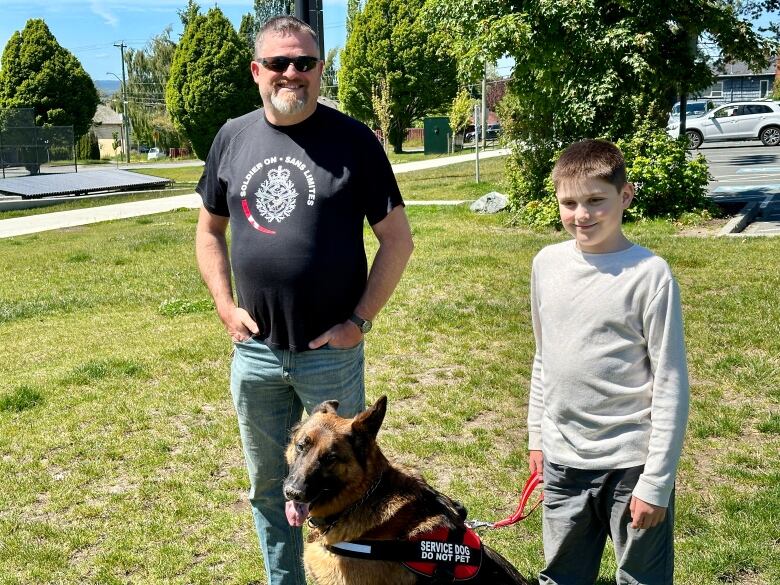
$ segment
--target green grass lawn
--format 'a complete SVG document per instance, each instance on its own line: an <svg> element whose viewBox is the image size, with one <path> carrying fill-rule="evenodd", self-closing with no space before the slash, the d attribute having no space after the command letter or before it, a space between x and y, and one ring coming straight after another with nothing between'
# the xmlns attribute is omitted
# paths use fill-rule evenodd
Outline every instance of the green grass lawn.
<svg viewBox="0 0 780 585"><path fill-rule="evenodd" d="M0 347L0 584L247 584L265 582L245 492L247 485L234 414L227 384L231 345L214 312L193 260L196 211L178 212L0 240ZM395 295L376 321L367 343L367 390L369 401L387 393L390 407L380 439L389 455L421 469L434 485L465 502L473 518L496 520L515 510L517 492L526 477L525 418L533 343L527 297L532 256L543 246L563 238L562 234L535 234L506 224L505 217L471 215L466 208L409 208L416 242L415 255ZM685 585L780 584L780 302L779 239L713 239L678 236L666 223L648 223L627 227L631 237L667 258L681 283L693 395L689 432L677 485L677 582ZM543 566L539 513L517 526L483 535L529 577ZM608 556L599 585L613 583L614 562Z"/></svg>
<svg viewBox="0 0 780 585"><path fill-rule="evenodd" d="M476 199L491 191L507 192L503 181L506 156L480 160L480 183L475 183L475 162L471 161L432 169L398 174L396 178L403 197L407 200L423 201L436 200L469 200Z"/></svg>
<svg viewBox="0 0 780 585"><path fill-rule="evenodd" d="M419 143L405 143L403 153L393 153L391 146L387 155L392 164L396 164L408 162L413 162L421 160L429 160L472 153L474 152L474 147L467 148L450 153L440 154L430 154L426 155L421 149L423 145ZM496 140L488 144L487 150L494 150L502 147L501 143ZM479 151L482 152L482 146Z"/></svg>
<svg viewBox="0 0 780 585"><path fill-rule="evenodd" d="M136 169L132 169L132 172L170 179L174 181L177 185L183 185L195 187L203 172L203 166L185 166L181 167L161 168Z"/></svg>

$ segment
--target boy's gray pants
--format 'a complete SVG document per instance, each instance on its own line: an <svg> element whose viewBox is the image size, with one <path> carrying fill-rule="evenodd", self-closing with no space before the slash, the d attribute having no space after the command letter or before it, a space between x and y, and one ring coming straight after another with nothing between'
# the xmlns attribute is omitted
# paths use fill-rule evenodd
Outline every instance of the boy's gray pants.
<svg viewBox="0 0 780 585"><path fill-rule="evenodd" d="M613 540L618 569L616 575L617 585L671 585L673 581L673 560L674 491L671 496L665 520L659 525L650 529L631 529L630 503L633 490L644 466L615 470L581 470L560 465L544 460L544 499L543 536L546 567L539 575L539 585L589 585L596 581L607 536Z"/></svg>

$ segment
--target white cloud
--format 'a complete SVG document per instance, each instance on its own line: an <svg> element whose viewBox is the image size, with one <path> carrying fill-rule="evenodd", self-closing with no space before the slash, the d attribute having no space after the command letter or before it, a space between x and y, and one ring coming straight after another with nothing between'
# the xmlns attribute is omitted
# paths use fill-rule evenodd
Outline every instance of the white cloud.
<svg viewBox="0 0 780 585"><path fill-rule="evenodd" d="M103 2L103 0L92 0L91 5L91 11L105 20L105 23L114 28L117 28L120 20L110 11L108 6L106 6L107 2Z"/></svg>

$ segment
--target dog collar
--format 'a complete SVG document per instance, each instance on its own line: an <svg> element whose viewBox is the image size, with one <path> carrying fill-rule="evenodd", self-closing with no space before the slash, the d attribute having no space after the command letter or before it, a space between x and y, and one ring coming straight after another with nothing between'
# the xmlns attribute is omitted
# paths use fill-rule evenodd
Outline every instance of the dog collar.
<svg viewBox="0 0 780 585"><path fill-rule="evenodd" d="M318 529L322 535L325 535L345 517L352 513L355 509L364 503L373 493L379 485L384 475L384 471L382 471L376 480L362 498L347 508L335 514L324 517L319 517L309 516L307 520L308 526Z"/></svg>
<svg viewBox="0 0 780 585"><path fill-rule="evenodd" d="M329 551L340 556L370 560L377 560L401 562L410 571L426 577L435 577L445 582L465 581L474 578L480 570L482 559L482 543L477 533L467 527L451 530L441 526L431 531L408 540L356 540L325 545Z"/></svg>

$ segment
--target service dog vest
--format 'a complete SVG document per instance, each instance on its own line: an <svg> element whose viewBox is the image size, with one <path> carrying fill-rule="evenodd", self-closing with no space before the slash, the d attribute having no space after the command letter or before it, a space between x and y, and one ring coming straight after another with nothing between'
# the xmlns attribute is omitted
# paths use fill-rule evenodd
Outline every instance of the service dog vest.
<svg viewBox="0 0 780 585"><path fill-rule="evenodd" d="M420 575L432 578L446 579L452 582L465 581L473 578L478 574L482 560L482 544L478 535L470 528L449 531L446 527L438 527L427 533L416 536L408 541L384 540L360 540L341 542L325 546L329 551L340 556L370 560L399 561L408 569Z"/></svg>

